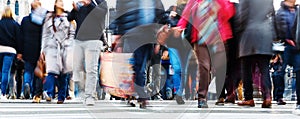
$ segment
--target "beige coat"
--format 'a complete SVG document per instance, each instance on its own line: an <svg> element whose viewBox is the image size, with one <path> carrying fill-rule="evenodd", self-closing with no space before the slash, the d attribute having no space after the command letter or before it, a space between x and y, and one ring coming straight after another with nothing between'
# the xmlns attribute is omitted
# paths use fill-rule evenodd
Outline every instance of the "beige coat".
<svg viewBox="0 0 300 119"><path fill-rule="evenodd" d="M75 27L67 20L66 13L62 16L53 18L53 17L48 18L45 22L43 27L42 42L42 50L45 54L46 65L46 69L47 73L53 73L58 74L63 73L67 73L72 71L72 67L73 51L72 43L74 39L75 31ZM53 27L53 23L54 23L56 29L56 33Z"/></svg>

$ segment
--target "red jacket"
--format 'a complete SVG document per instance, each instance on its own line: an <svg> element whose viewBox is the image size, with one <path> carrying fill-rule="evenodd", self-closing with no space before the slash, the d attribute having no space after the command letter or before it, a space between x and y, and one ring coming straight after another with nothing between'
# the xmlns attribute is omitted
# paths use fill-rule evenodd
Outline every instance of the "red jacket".
<svg viewBox="0 0 300 119"><path fill-rule="evenodd" d="M231 26L229 20L230 18L234 16L235 12L235 9L233 4L227 0L217 0L218 3L220 8L218 12L218 23L219 29L222 39L224 42L229 39L233 37L232 32ZM181 18L178 23L177 26L183 29L187 27L186 26L188 23L190 18L192 19L192 23L195 27L199 24L201 23L195 19L194 19L193 15L195 15L199 4L200 4L202 0L189 0L182 14ZM191 36L192 40L190 41L193 43L199 40L198 35L197 37L198 31L197 29L193 27L192 29Z"/></svg>

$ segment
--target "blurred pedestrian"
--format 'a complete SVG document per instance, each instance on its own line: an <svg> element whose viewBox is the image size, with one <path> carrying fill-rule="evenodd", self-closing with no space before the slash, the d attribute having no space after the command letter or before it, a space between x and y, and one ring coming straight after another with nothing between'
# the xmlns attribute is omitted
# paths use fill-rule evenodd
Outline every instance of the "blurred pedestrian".
<svg viewBox="0 0 300 119"><path fill-rule="evenodd" d="M270 60L273 53L272 50L272 43L276 38L274 23L274 19L275 13L272 0L240 0L239 12L240 32L241 36L239 46L239 57L241 58L242 66L242 75L244 90L244 94L245 100L237 104L240 106L249 106L253 107L255 104L253 98L253 90L252 67L253 69L257 63L261 76L261 86L262 90L263 98L262 108L271 108L271 90L272 86L270 78L269 65Z"/></svg>
<svg viewBox="0 0 300 119"><path fill-rule="evenodd" d="M1 71L1 94L0 99L7 99L6 95L6 91L8 87L8 83L10 78L11 68L13 61L17 53L20 53L20 39L19 41L20 33L20 26L13 18L13 14L11 8L7 7L6 6L3 12L2 17L0 21L0 64L2 68Z"/></svg>
<svg viewBox="0 0 300 119"><path fill-rule="evenodd" d="M47 101L51 101L52 98L54 98L54 88L56 83L58 90L58 99L57 104L62 104L66 98L67 84L68 73L72 72L72 62L69 56L74 54L72 52L68 52L70 48L73 48L72 45L75 33L75 29L72 24L68 21L67 17L67 13L64 12L64 7L63 0L56 0L54 7L54 12L50 13L50 17L45 19L46 21L43 26L42 41L42 51L45 55L46 65L46 69L48 74L46 77L44 85L45 96Z"/></svg>

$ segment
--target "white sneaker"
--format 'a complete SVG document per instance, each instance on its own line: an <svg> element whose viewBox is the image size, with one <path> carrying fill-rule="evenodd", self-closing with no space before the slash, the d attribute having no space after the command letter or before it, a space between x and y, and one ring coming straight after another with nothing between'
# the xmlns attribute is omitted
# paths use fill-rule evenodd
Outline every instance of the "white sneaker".
<svg viewBox="0 0 300 119"><path fill-rule="evenodd" d="M2 100L7 100L7 99L6 95L1 95L0 98Z"/></svg>
<svg viewBox="0 0 300 119"><path fill-rule="evenodd" d="M297 105L294 111L293 110L293 114L298 115L300 115L300 105Z"/></svg>
<svg viewBox="0 0 300 119"><path fill-rule="evenodd" d="M94 106L95 104L95 102L93 98L88 98L85 100L85 104L88 106Z"/></svg>

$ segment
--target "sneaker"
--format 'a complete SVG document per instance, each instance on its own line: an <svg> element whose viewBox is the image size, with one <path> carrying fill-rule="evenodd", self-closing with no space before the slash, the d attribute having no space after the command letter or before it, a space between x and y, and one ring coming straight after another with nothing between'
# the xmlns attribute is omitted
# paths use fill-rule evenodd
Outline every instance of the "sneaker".
<svg viewBox="0 0 300 119"><path fill-rule="evenodd" d="M198 100L198 108L208 108L208 105L206 100Z"/></svg>
<svg viewBox="0 0 300 119"><path fill-rule="evenodd" d="M24 95L25 94L21 93L19 98L22 100L25 99Z"/></svg>
<svg viewBox="0 0 300 119"><path fill-rule="evenodd" d="M29 99L30 97L30 87L28 83L27 82L24 86L24 95L25 99Z"/></svg>
<svg viewBox="0 0 300 119"><path fill-rule="evenodd" d="M298 115L300 115L300 105L296 105L296 107L294 111L293 110L293 114Z"/></svg>
<svg viewBox="0 0 300 119"><path fill-rule="evenodd" d="M85 100L85 104L88 106L94 106L95 104L95 102L93 98L88 98Z"/></svg>
<svg viewBox="0 0 300 119"><path fill-rule="evenodd" d="M128 100L127 104L132 107L136 107L135 102L134 104L134 100Z"/></svg>
<svg viewBox="0 0 300 119"><path fill-rule="evenodd" d="M6 95L2 95L1 93L0 99L3 100L7 100L8 99Z"/></svg>
<svg viewBox="0 0 300 119"><path fill-rule="evenodd" d="M141 101L137 101L140 103L140 109L146 109L147 101L145 100Z"/></svg>
<svg viewBox="0 0 300 119"><path fill-rule="evenodd" d="M52 98L50 95L49 97L46 91L44 91L43 94L44 98L47 102L51 102Z"/></svg>
<svg viewBox="0 0 300 119"><path fill-rule="evenodd" d="M153 96L153 100L156 100L163 101L163 100L159 94L157 94Z"/></svg>
<svg viewBox="0 0 300 119"><path fill-rule="evenodd" d="M58 99L57 104L63 104L65 102L63 100L59 100Z"/></svg>
<svg viewBox="0 0 300 119"><path fill-rule="evenodd" d="M186 103L184 101L182 97L183 96L177 96L176 94L175 98L177 103L177 104L181 105Z"/></svg>
<svg viewBox="0 0 300 119"><path fill-rule="evenodd" d="M166 91L166 98L168 99L172 99L173 94L172 96L172 90L169 88L167 88Z"/></svg>

